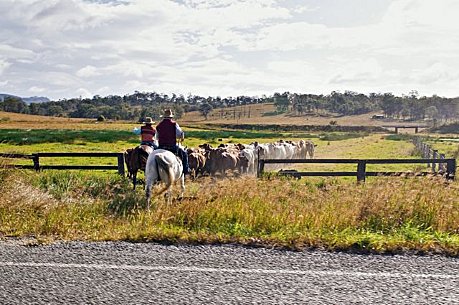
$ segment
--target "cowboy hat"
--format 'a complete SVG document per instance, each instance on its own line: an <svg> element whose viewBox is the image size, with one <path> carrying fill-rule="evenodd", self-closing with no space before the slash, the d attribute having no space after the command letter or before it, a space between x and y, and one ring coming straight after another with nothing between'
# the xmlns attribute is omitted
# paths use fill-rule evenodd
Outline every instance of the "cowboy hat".
<svg viewBox="0 0 459 305"><path fill-rule="evenodd" d="M151 117L145 117L145 121L141 123L146 124L154 124L155 122L153 121Z"/></svg>
<svg viewBox="0 0 459 305"><path fill-rule="evenodd" d="M171 109L166 109L165 111L164 109L164 114L159 117L168 118L172 118L174 116Z"/></svg>

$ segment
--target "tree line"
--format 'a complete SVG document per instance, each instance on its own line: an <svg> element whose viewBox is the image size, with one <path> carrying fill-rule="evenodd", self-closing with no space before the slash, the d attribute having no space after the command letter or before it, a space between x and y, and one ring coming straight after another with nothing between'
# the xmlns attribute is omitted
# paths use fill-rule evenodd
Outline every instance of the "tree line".
<svg viewBox="0 0 459 305"><path fill-rule="evenodd" d="M165 108L172 108L176 117L180 118L185 112L198 111L206 118L213 109L264 103L274 103L277 113L284 113L288 112L299 116L312 114L358 115L380 110L385 117L409 120L430 119L440 122L454 121L458 118L459 108L459 98L447 98L434 95L430 97L425 96L419 97L416 91L412 91L409 95L396 96L391 93L372 93L368 95L350 91L346 91L343 93L334 91L327 95L288 93L275 93L271 96L254 97L244 96L222 98L218 97L205 97L194 95L185 96L174 94L170 95L153 92L136 92L132 94L123 96L111 95L104 97L97 95L91 98L74 98L48 102L27 104L19 98L13 97L7 97L0 101L0 110L3 111L38 115L86 118L105 118L115 120L132 120L141 121L144 117L150 116L157 121Z"/></svg>

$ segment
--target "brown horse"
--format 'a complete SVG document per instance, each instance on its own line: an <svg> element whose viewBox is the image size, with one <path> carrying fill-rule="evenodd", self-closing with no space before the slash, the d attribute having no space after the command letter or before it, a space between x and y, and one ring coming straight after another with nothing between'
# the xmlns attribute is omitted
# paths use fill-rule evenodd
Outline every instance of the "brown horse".
<svg viewBox="0 0 459 305"><path fill-rule="evenodd" d="M124 154L125 161L128 171L128 178L132 179L133 183L133 189L136 190L137 178L137 172L140 170L145 171L146 162L150 153L153 152L153 148L147 145L141 145L134 148L129 149L128 148Z"/></svg>

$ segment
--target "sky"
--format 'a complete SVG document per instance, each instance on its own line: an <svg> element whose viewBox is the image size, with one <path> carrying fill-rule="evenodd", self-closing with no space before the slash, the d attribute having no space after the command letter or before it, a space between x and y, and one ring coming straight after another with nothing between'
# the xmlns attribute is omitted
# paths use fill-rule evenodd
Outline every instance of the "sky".
<svg viewBox="0 0 459 305"><path fill-rule="evenodd" d="M397 95L408 94L414 89L422 96L459 97L459 1L451 0L189 0L0 0L0 92L23 96L45 96L53 100L69 98L132 94L136 91L205 96L259 96L285 92L328 94L332 91L353 91L366 94L391 92Z"/></svg>

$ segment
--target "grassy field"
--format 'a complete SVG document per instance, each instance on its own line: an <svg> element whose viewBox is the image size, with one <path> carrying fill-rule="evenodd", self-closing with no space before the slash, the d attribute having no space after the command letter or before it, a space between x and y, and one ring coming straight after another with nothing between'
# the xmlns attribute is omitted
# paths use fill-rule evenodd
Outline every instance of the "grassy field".
<svg viewBox="0 0 459 305"><path fill-rule="evenodd" d="M396 253L405 251L428 252L459 256L459 184L438 178L369 178L365 184L356 184L354 178L306 178L298 180L268 176L262 180L249 177L218 180L203 178L196 181L188 181L184 200L167 206L162 198L154 198L151 211L145 211L143 190L132 191L129 181L113 172L45 171L41 172L5 170L0 164L0 237L34 237L40 242L59 240L117 240L204 243L236 243L295 249L312 248L383 253ZM20 123L24 116L0 123L0 153L73 152L119 152L138 144L138 137L130 132L136 124L120 123L97 124L81 120L58 119L44 124L43 128L25 128ZM316 158L417 158L413 145L402 136L360 133L322 133L233 130L218 130L198 126L185 128L187 136L185 146L194 147L205 142L214 144L229 143L271 142L281 139L311 139L316 145ZM88 158L57 159L49 158L42 164L115 164L115 160ZM299 170L355 170L354 165L317 165L296 166ZM426 169L413 165L375 165L367 169L393 171ZM456 146L452 144L450 151L454 155ZM442 142L432 140L435 144L448 145Z"/></svg>
<svg viewBox="0 0 459 305"><path fill-rule="evenodd" d="M282 139L298 140L303 139L313 140L316 145L316 158L411 158L414 152L412 144L406 141L396 140L387 140L385 135L379 134L370 135L365 133L322 133L314 134L298 132L238 131L231 131L200 129L185 129L187 138L184 144L190 147L196 147L200 144L210 143L216 146L222 143L250 143L256 141L261 143L272 142ZM131 132L120 130L82 130L42 129L34 130L12 129L0 129L0 137L2 141L0 148L0 153L19 153L28 154L40 152L121 152L138 144L138 137ZM47 158L41 161L41 165L48 165L67 164L71 165L82 164L94 165L99 164L116 165L116 158ZM354 165L313 164L315 165L297 165L288 167L295 169L318 170L355 170ZM416 170L417 166L409 165L377 165L372 165L369 170ZM32 162L25 160L21 161L16 159L14 164L28 164ZM279 169L279 166L267 166L266 169Z"/></svg>
<svg viewBox="0 0 459 305"><path fill-rule="evenodd" d="M286 125L288 124L297 125L329 125L332 120L338 125L347 126L371 126L394 125L400 125L401 121L389 119L376 120L370 118L375 114L381 114L377 112L358 115L344 116L322 113L316 113L308 115L294 115L287 113L277 113L274 104L257 104L253 105L238 106L229 108L215 109L210 113L207 120L198 112L191 112L186 114L182 120L185 124L194 124L198 123L203 124L272 124ZM403 122L403 125L426 125L426 122Z"/></svg>
<svg viewBox="0 0 459 305"><path fill-rule="evenodd" d="M115 240L199 243L233 243L293 249L315 248L337 250L383 253L398 253L406 251L414 251L422 253L440 253L455 256L459 255L459 206L457 182L445 184L443 180L422 178L416 179L398 179L379 178L363 184L345 183L327 179L317 183L276 178L258 180L254 178L215 180L208 179L187 184L187 194L184 200L167 206L162 198L156 198L150 212L144 209L144 195L142 191L133 192L128 182L117 175L96 175L79 172L62 172L52 171L44 173L1 171L3 182L0 187L0 232L1 236L35 237L39 243L57 240L87 240L96 241Z"/></svg>
<svg viewBox="0 0 459 305"><path fill-rule="evenodd" d="M258 104L254 105L241 106L219 109L214 109L209 115L207 120L197 111L186 113L179 121L184 126L198 126L204 124L249 124L260 125L267 124L290 125L328 125L333 121L340 126L365 126L402 125L426 125L426 122L402 122L398 120L388 119L377 120L371 119L372 115L381 113L371 113L359 115L345 116L338 116L331 114L321 113L298 116L286 113L276 113L274 104ZM98 122L94 119L84 119L26 115L0 111L0 129L58 129L62 128L69 129L92 129L129 130L138 125L136 122L120 121L114 121ZM412 132L412 130L407 130L407 132Z"/></svg>

